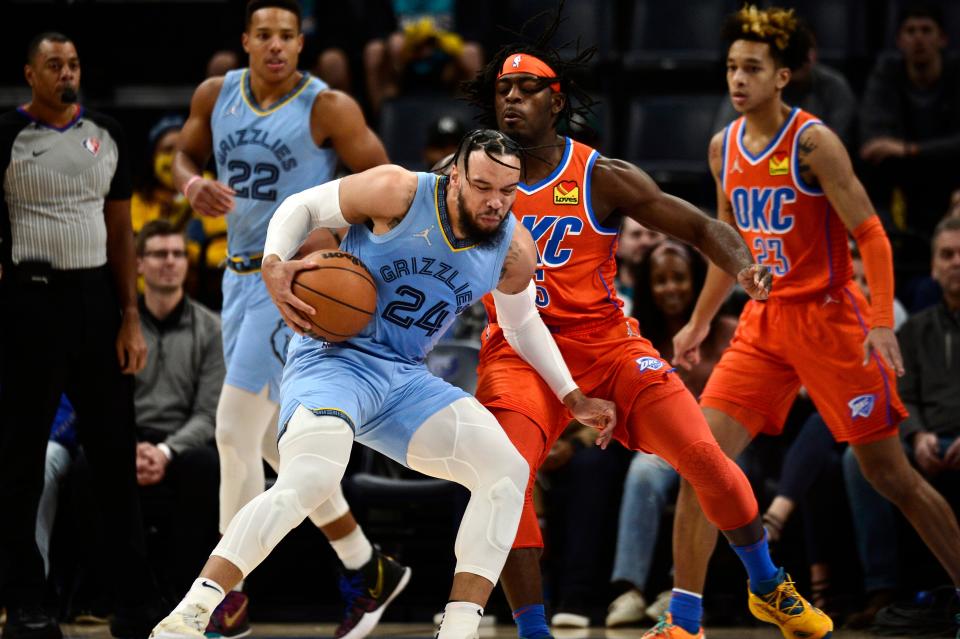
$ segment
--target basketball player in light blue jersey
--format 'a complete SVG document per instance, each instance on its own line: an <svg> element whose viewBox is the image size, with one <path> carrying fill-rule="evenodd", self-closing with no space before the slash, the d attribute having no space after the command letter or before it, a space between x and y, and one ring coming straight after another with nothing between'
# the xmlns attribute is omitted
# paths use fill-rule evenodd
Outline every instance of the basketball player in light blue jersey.
<svg viewBox="0 0 960 639"><path fill-rule="evenodd" d="M378 137L367 127L356 101L295 68L303 43L299 6L295 0L254 0L248 3L242 43L249 56L249 67L207 80L196 89L174 162L175 180L195 210L205 215L227 216L229 260L223 283L223 339L227 372L217 411L216 437L221 460L220 527L222 532L242 506L265 489L261 456L277 469L276 421L279 387L287 344L291 335L262 283L260 264L270 216L285 197L333 178L338 156L352 170L361 171L388 161ZM386 606L406 585L411 571L375 550L357 525L339 489L331 499L309 517L328 537L345 569L340 583L346 602L344 618L335 635L341 639L361 639L373 628ZM249 633L246 596L239 589L232 592L212 617L208 635L237 638ZM313 248L337 245L330 232L318 229ZM206 179L200 174L213 154L219 180ZM382 572L385 586L368 590Z"/></svg>
<svg viewBox="0 0 960 639"><path fill-rule="evenodd" d="M385 165L287 197L271 221L265 249L264 279L287 324L300 334L291 345L282 383L280 473L276 484L241 509L183 601L153 630L152 639L198 637L210 614L230 587L250 573L287 533L335 492L356 440L421 473L461 483L472 492L454 545L457 561L452 589L438 635L439 639L474 639L481 616L516 534L529 468L496 421L473 397L428 372L423 358L460 313L491 291L509 344L537 371L578 420L609 433L617 420L612 402L585 397L574 382L534 304L533 276L538 255L531 235L510 213L520 175L520 148L502 133L482 129L464 137L449 178ZM335 345L303 336L311 325L298 312L316 313L291 293L294 274L315 265L290 259L313 228L351 226L343 247L365 263L377 285L377 307L371 323L357 336Z"/></svg>

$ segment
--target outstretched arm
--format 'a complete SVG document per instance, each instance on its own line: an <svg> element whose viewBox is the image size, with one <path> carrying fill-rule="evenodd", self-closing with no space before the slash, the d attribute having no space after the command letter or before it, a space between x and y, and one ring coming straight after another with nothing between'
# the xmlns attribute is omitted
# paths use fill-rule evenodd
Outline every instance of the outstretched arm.
<svg viewBox="0 0 960 639"><path fill-rule="evenodd" d="M593 209L631 217L643 225L670 235L696 247L725 272L732 276L738 276L743 270L754 266L753 257L736 230L729 225L709 217L693 205L679 198L662 192L650 176L632 164L621 160L600 158L593 169Z"/></svg>
<svg viewBox="0 0 960 639"><path fill-rule="evenodd" d="M710 262L707 278L690 322L674 338L674 364L688 369L699 361L699 345L707 336L711 321L728 294L735 278L754 299L766 299L769 295L772 278L768 268L755 264L752 256L739 234L733 226L729 206L718 180L718 219L712 219L691 204L679 198L663 193L651 178L636 167L624 161L601 159L594 168L593 206L597 210L614 212L631 217L645 226L658 230L695 246L709 258ZM722 134L718 134L710 144L710 163L715 177L720 174Z"/></svg>
<svg viewBox="0 0 960 639"><path fill-rule="evenodd" d="M893 327L894 282L891 246L863 186L854 173L847 151L837 136L824 125L812 125L802 132L798 145L798 168L813 175L820 185L831 205L856 241L863 260L865 274L871 293L870 331L864 343L864 366L868 363L872 352L877 351L887 364L901 377L904 373L903 362Z"/></svg>
<svg viewBox="0 0 960 639"><path fill-rule="evenodd" d="M573 379L555 342L535 306L535 289L532 279L536 266L536 247L528 230L518 223L515 229L503 268L499 285L493 292L498 322L508 343L541 377L580 423L602 430L597 442L604 449L609 442L616 420L615 406L609 401L590 398L584 395Z"/></svg>

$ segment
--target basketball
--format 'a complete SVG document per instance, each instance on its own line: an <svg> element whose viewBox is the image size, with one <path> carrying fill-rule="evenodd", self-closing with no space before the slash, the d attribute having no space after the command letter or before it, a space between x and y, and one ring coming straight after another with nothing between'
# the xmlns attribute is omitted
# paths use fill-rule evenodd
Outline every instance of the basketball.
<svg viewBox="0 0 960 639"><path fill-rule="evenodd" d="M318 265L316 269L299 272L294 278L292 290L297 297L314 308L316 312L314 316L303 315L313 326L312 336L331 342L343 341L360 333L369 322L375 312L377 299L376 286L372 276L364 264L356 256L334 249L316 251L302 259Z"/></svg>

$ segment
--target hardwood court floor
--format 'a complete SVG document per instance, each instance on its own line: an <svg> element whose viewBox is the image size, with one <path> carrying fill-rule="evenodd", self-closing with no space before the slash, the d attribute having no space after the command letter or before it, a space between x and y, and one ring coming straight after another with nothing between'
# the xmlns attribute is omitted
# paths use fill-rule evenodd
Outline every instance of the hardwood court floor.
<svg viewBox="0 0 960 639"><path fill-rule="evenodd" d="M332 637L335 626L331 624L253 624L252 639L324 639ZM592 628L588 629L554 629L555 639L640 639L643 629L639 628L615 629ZM380 625L371 636L381 639L433 639L435 631L434 626L427 624L396 624L386 623ZM783 639L777 628L724 628L708 629L706 639ZM64 636L80 639L111 639L107 626L87 626L63 625ZM492 628L480 628L480 639L516 639L516 631L513 625L499 625ZM860 632L839 630L833 633L833 639L876 639L875 635Z"/></svg>

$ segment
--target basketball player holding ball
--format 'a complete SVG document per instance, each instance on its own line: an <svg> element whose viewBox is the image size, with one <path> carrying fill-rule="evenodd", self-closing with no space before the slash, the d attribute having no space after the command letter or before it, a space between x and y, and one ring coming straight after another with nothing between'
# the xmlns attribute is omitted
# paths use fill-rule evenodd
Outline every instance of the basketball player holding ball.
<svg viewBox="0 0 960 639"><path fill-rule="evenodd" d="M372 275L357 257L341 251L321 250L308 255L302 260L312 267L298 271L292 282L292 290L297 297L312 307L316 312L312 314L300 313L301 317L309 321L310 329L304 334L331 342L340 342L356 335L368 324L376 308L376 284Z"/></svg>
<svg viewBox="0 0 960 639"><path fill-rule="evenodd" d="M240 508L265 489L261 457L277 469L276 419L283 360L291 334L270 300L261 278L260 267L269 218L286 196L333 178L338 156L351 170L360 171L388 162L382 143L366 125L356 101L296 68L303 43L300 9L296 0L251 0L247 5L243 46L249 54L249 67L206 80L195 91L173 166L175 181L196 212L212 216L228 215L228 269L224 275L222 320L226 376L216 415L216 438L221 460L220 525L221 533ZM321 509L309 514L310 519L328 537L344 568L341 587L346 602L344 619L335 634L338 639L360 639L372 630L387 604L405 586L411 571L375 550L356 523L338 488ZM247 599L238 586L215 613L207 630L212 636L237 637L249 634ZM206 179L200 174L213 153L220 181ZM329 231L320 229L320 245L337 246ZM381 573L384 587L369 592Z"/></svg>
<svg viewBox="0 0 960 639"><path fill-rule="evenodd" d="M315 187L287 198L271 220L265 248L264 282L287 323L299 333L291 345L281 388L280 473L276 484L240 510L186 597L151 635L154 639L198 638L223 594L252 571L294 526L329 499L340 483L354 439L423 474L461 483L472 492L455 543L457 561L452 589L438 635L439 639L472 639L516 534L528 475L527 465L490 412L464 391L430 374L424 363L425 356L462 311L491 291L506 338L579 421L608 432L617 422L612 402L586 397L577 387L536 309L533 281L537 252L530 233L510 214L520 175L520 148L498 131L480 130L469 133L461 142L450 177L384 166ZM302 315L315 316L317 311L294 295L291 286L296 273L312 266L291 258L312 229L352 225L341 248L365 262L378 288L374 319L355 337L333 344L302 335L314 326Z"/></svg>

